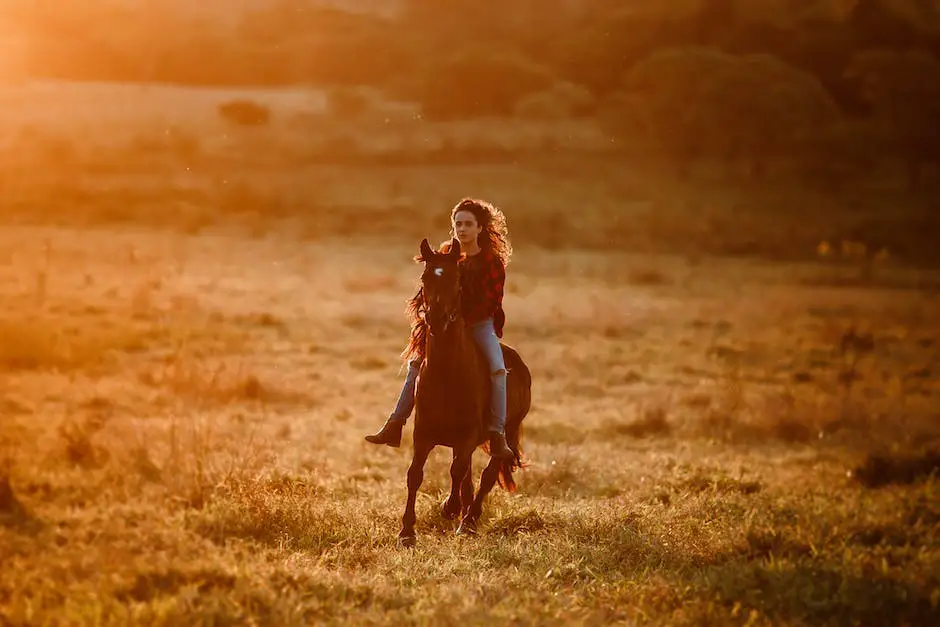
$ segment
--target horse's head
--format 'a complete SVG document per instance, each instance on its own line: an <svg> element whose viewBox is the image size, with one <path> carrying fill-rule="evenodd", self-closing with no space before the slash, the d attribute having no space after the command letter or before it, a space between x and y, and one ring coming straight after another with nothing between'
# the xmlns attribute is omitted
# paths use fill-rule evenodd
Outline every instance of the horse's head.
<svg viewBox="0 0 940 627"><path fill-rule="evenodd" d="M444 334L452 324L458 320L461 314L460 285L460 273L458 262L461 257L460 243L454 238L447 253L438 253L431 249L427 239L423 239L420 246L420 259L424 264L424 270L421 276L421 282L427 321L431 333L435 335Z"/></svg>

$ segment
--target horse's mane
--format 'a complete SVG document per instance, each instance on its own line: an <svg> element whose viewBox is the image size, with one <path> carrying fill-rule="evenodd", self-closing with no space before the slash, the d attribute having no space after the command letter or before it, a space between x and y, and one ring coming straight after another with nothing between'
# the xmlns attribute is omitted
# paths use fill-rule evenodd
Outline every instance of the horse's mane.
<svg viewBox="0 0 940 627"><path fill-rule="evenodd" d="M404 362L408 362L414 359L423 360L427 341L428 329L424 314L423 289L419 286L415 294L410 298L406 307L406 314L410 322L411 328L409 340L401 355Z"/></svg>

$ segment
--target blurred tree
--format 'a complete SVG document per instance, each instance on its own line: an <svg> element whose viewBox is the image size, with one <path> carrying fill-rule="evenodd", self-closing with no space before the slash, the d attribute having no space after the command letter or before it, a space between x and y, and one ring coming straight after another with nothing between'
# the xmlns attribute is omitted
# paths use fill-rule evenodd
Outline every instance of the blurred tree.
<svg viewBox="0 0 940 627"><path fill-rule="evenodd" d="M767 55L734 56L707 48L686 48L655 53L632 69L627 76L625 93L626 117L630 121L626 127L635 129L674 162L680 175L686 175L693 160L706 155L722 157L729 161L744 160L751 174L761 176L764 172L767 159L797 147L800 141L832 123L838 116L837 107L817 79Z"/></svg>
<svg viewBox="0 0 940 627"><path fill-rule="evenodd" d="M696 36L696 43L709 46L718 46L724 39L729 31L736 29L738 25L738 10L736 0L702 0L701 6L695 14L692 19Z"/></svg>
<svg viewBox="0 0 940 627"><path fill-rule="evenodd" d="M598 97L607 97L621 87L623 75L634 65L657 49L685 45L694 26L686 15L682 20L664 17L660 14L648 15L627 10L610 14L594 14L577 27L558 34L554 45L548 48L541 44L538 52L564 79L586 86Z"/></svg>
<svg viewBox="0 0 940 627"><path fill-rule="evenodd" d="M921 51L872 50L857 54L848 70L848 75L859 84L862 95L871 106L875 122L885 133L886 141L907 163L908 183L912 187L920 186L923 168L930 163L940 161L940 67L940 62L936 57Z"/></svg>
<svg viewBox="0 0 940 627"><path fill-rule="evenodd" d="M424 114L428 119L448 119L511 115L519 102L527 96L546 89L553 84L554 79L547 69L511 52L502 52L486 48L466 49L451 57L430 66L421 78L418 97Z"/></svg>
<svg viewBox="0 0 940 627"><path fill-rule="evenodd" d="M484 44L505 45L510 38L515 25L506 15L513 7L497 0L450 0L446 3L435 0L404 0L400 23L411 41L426 48L451 51L464 46L480 46Z"/></svg>
<svg viewBox="0 0 940 627"><path fill-rule="evenodd" d="M882 0L882 4L887 12L891 13L919 32L936 34L940 29L940 4L935 0Z"/></svg>
<svg viewBox="0 0 940 627"><path fill-rule="evenodd" d="M776 47L777 55L784 61L819 78L843 111L850 114L863 114L868 111L864 102L859 96L856 88L845 76L845 69L853 56L856 46L853 34L845 25L828 19L814 19L799 25L799 36L794 36L788 31L784 32L784 40Z"/></svg>
<svg viewBox="0 0 940 627"><path fill-rule="evenodd" d="M611 0L455 0L445 3L434 0L403 0L399 17L348 11L307 0L246 0L185 5L206 9L180 11L184 0L141 2L114 0L80 3L57 0L0 0L0 20L29 35L33 73L72 79L160 81L209 84L270 84L375 85L393 92L396 85L405 84L397 95L440 102L447 96L431 86L429 77L441 78L441 61L488 48L491 57L515 58L516 71L529 78L541 72L532 69L542 65L561 79L588 88L595 98L607 98L622 88L623 75L655 52L684 47L710 47L738 55L767 54L817 76L844 110L866 114L869 102L860 100L854 83L847 81L844 72L856 52L880 47L901 50L917 42L940 59L940 14L936 0L674 0L668 3ZM487 98L514 100L503 85L488 86ZM475 109L482 111L505 110L491 102Z"/></svg>
<svg viewBox="0 0 940 627"><path fill-rule="evenodd" d="M383 85L395 74L411 64L406 43L390 21L381 16L346 12L335 8L318 6L308 0L281 0L276 3L248 14L236 23L235 35L231 38L245 48L254 50L257 57L248 65L253 75L264 77L267 84L273 76L281 76L280 83L312 83L332 85Z"/></svg>
<svg viewBox="0 0 940 627"><path fill-rule="evenodd" d="M706 110L711 99L707 94L713 87L718 72L725 69L725 55L714 50L694 48L656 52L633 68L627 75L625 92L610 101L607 118L608 124L614 134L628 139L635 133L673 163L680 178L686 178L692 163L704 153L706 144L715 145L709 119L715 112Z"/></svg>
<svg viewBox="0 0 940 627"><path fill-rule="evenodd" d="M848 25L854 34L858 48L879 48L883 47L901 49L923 42L924 32L918 28L913 20L908 3L898 0L856 0L853 8L848 16Z"/></svg>

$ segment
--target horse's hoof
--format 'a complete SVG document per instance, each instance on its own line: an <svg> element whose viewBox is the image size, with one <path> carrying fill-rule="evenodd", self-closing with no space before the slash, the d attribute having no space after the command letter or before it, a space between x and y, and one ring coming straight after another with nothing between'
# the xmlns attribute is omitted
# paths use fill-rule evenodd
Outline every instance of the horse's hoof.
<svg viewBox="0 0 940 627"><path fill-rule="evenodd" d="M446 501L441 508L441 515L444 519L449 520L453 520L457 518L460 513L459 505L455 508L449 508Z"/></svg>
<svg viewBox="0 0 940 627"><path fill-rule="evenodd" d="M475 523L471 523L464 520L458 527L456 531L456 535L461 536L475 536L477 532L476 528Z"/></svg>
<svg viewBox="0 0 940 627"><path fill-rule="evenodd" d="M408 535L404 536L398 536L398 545L403 548L407 548L410 549L416 546L416 535Z"/></svg>

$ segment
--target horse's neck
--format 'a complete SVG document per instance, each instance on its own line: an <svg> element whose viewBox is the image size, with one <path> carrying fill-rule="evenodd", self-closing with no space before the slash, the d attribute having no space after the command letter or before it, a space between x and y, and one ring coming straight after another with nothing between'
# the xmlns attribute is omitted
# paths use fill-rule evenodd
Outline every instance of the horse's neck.
<svg viewBox="0 0 940 627"><path fill-rule="evenodd" d="M429 371L449 374L466 367L472 361L472 353L468 354L473 348L472 342L469 338L464 325L460 323L444 337L429 336L426 351L427 366Z"/></svg>

